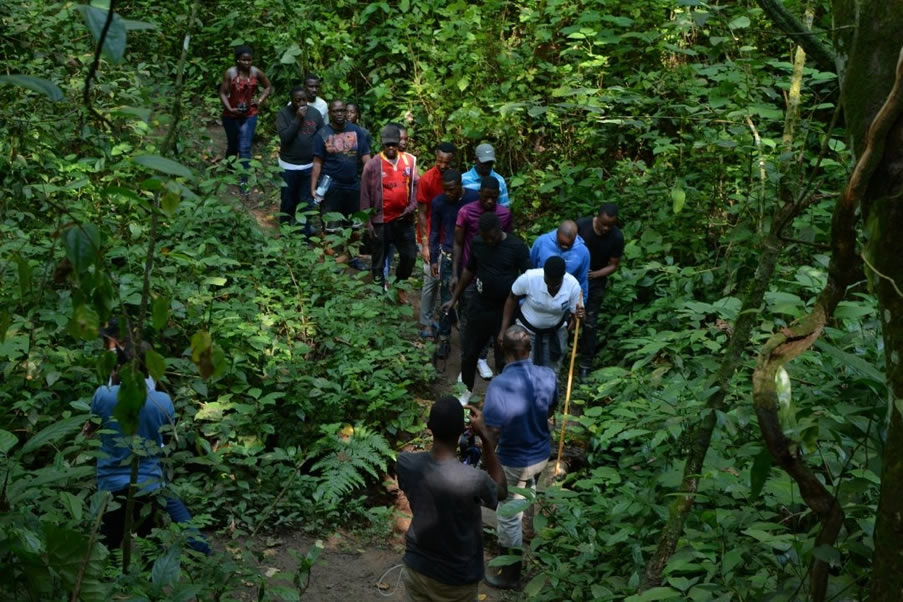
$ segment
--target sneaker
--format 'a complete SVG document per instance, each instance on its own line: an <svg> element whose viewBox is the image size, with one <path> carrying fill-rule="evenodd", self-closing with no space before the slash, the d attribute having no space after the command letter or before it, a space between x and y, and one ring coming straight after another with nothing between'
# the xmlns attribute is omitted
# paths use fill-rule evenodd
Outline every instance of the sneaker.
<svg viewBox="0 0 903 602"><path fill-rule="evenodd" d="M459 383L463 382L462 378L462 374L460 371L457 377L457 382Z"/></svg>
<svg viewBox="0 0 903 602"><path fill-rule="evenodd" d="M458 400L462 406L466 406L470 400L472 395L472 391L465 390L458 398Z"/></svg>
<svg viewBox="0 0 903 602"><path fill-rule="evenodd" d="M488 380L492 378L494 374L492 370L488 364L487 360L482 358L478 360L477 365L478 371L480 375L484 380Z"/></svg>
<svg viewBox="0 0 903 602"><path fill-rule="evenodd" d="M370 268L358 257L353 257L348 263L349 267L356 270L361 271L366 271Z"/></svg>
<svg viewBox="0 0 903 602"><path fill-rule="evenodd" d="M436 354L438 359L444 360L448 358L450 354L450 341L447 339L441 339L438 346Z"/></svg>

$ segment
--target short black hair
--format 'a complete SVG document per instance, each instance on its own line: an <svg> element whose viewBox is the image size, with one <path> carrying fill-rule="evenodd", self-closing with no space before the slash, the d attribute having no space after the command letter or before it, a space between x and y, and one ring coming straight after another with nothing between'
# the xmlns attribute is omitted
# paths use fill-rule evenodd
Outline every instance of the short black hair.
<svg viewBox="0 0 903 602"><path fill-rule="evenodd" d="M545 262L543 268L545 277L552 282L557 282L562 280L566 271L566 265L564 259L557 255L555 255L548 258Z"/></svg>
<svg viewBox="0 0 903 602"><path fill-rule="evenodd" d="M500 187L499 181L495 177L489 176L481 179L480 190L485 189L499 191Z"/></svg>
<svg viewBox="0 0 903 602"><path fill-rule="evenodd" d="M346 104L346 109L351 106L355 107L357 110L358 114L362 114L362 110L361 106L358 102L352 101L344 103Z"/></svg>
<svg viewBox="0 0 903 602"><path fill-rule="evenodd" d="M254 53L251 47L246 45L240 45L235 49L234 54L236 61L244 54L249 54L253 57Z"/></svg>
<svg viewBox="0 0 903 602"><path fill-rule="evenodd" d="M305 87L301 86L294 86L290 91L289 98L292 98L295 94L299 92L302 93L306 93Z"/></svg>
<svg viewBox="0 0 903 602"><path fill-rule="evenodd" d="M304 77L302 81L305 83L308 81L312 80L321 81L321 78L315 74L311 73L307 73Z"/></svg>
<svg viewBox="0 0 903 602"><path fill-rule="evenodd" d="M460 184L462 181L462 175L460 171L454 168L448 168L442 173L441 178L443 182L455 182Z"/></svg>
<svg viewBox="0 0 903 602"><path fill-rule="evenodd" d="M449 395L442 395L431 407L427 424L435 439L455 444L465 429L464 418L464 409L456 397Z"/></svg>
<svg viewBox="0 0 903 602"><path fill-rule="evenodd" d="M501 227L500 219L495 212L486 212L479 216L479 232L490 232Z"/></svg>
<svg viewBox="0 0 903 602"><path fill-rule="evenodd" d="M457 154L457 147L453 143L449 142L441 142L437 147L437 151L440 152L453 154Z"/></svg>
<svg viewBox="0 0 903 602"><path fill-rule="evenodd" d="M603 214L613 218L616 218L618 215L618 206L614 203L603 203L600 207L598 214L602 215Z"/></svg>

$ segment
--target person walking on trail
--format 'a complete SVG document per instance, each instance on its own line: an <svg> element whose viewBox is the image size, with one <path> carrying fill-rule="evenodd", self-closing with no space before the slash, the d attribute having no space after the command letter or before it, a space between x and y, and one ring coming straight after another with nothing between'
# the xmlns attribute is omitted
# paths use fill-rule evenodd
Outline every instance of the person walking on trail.
<svg viewBox="0 0 903 602"><path fill-rule="evenodd" d="M564 260L556 255L547 259L543 268L526 270L513 284L504 309L501 332L505 331L514 321L529 332L531 340L531 359L535 365L551 367L558 374L561 359L567 347L566 330L574 327L574 317L583 319L585 314L580 286L574 277L567 273Z"/></svg>
<svg viewBox="0 0 903 602"><path fill-rule="evenodd" d="M466 204L460 210L457 215L453 251L452 276L451 289L455 289L461 273L469 258L470 244L479 231L479 220L481 215L487 212L495 213L499 218L502 230L508 233L512 233L513 219L510 210L498 204L500 185L498 180L492 177L486 177L480 182L479 201ZM487 362L488 347L481 352L477 367L482 379L490 379L494 375ZM470 300L474 295L474 290L472 285L463 292L463 310L459 315L461 327L465 328ZM467 344L462 341L462 349Z"/></svg>
<svg viewBox="0 0 903 602"><path fill-rule="evenodd" d="M316 109L320 114L324 121L328 120L328 106L325 100L319 97L321 86L321 80L316 74L308 74L304 76L303 85L305 92L305 97L308 105Z"/></svg>
<svg viewBox="0 0 903 602"><path fill-rule="evenodd" d="M479 217L480 234L473 239L467 263L450 300L442 306L442 312L448 312L473 280L475 293L468 304L468 314L462 346L462 380L466 388L459 400L463 405L469 402L473 390L478 360L482 350L489 342L495 345L495 362L497 372L504 367L504 356L497 342L506 301L513 283L529 266L529 250L525 243L515 236L502 231L498 214L486 212Z"/></svg>
<svg viewBox="0 0 903 602"><path fill-rule="evenodd" d="M496 160L494 148L491 144L484 143L477 146L475 150L475 162L473 168L462 175L462 179L464 188L475 190L479 189L484 178L491 177L495 178L499 183L499 187L498 204L508 207L510 203L505 179L493 169Z"/></svg>
<svg viewBox="0 0 903 602"><path fill-rule="evenodd" d="M285 185L281 189L280 222L284 224L296 224L296 212L299 206L308 211L315 209L311 193L311 172L313 165L313 137L324 124L319 111L307 104L304 87L295 87L290 94L290 104L280 110L276 118L276 126L280 141L278 164L282 169L282 177ZM306 236L311 236L313 232L312 215L307 215L303 230Z"/></svg>
<svg viewBox="0 0 903 602"><path fill-rule="evenodd" d="M350 103L346 103L346 117L347 121L361 128L364 133L365 139L371 150L373 146L372 141L372 137L368 129L362 126L360 122L362 112L359 104L348 102Z"/></svg>
<svg viewBox="0 0 903 602"><path fill-rule="evenodd" d="M407 127L400 123L395 122L391 122L387 124L398 128L400 133L398 148L401 153L405 153L407 149L408 141ZM394 259L396 248L394 244L390 244L384 256L383 278L387 280L391 264ZM415 155L408 154L408 156L416 159Z"/></svg>
<svg viewBox="0 0 903 602"><path fill-rule="evenodd" d="M427 425L433 435L433 445L428 452L404 452L399 455L396 468L399 485L409 501L413 517L407 533L402 573L406 602L472 602L477 599L479 584L484 575L481 505L495 509L507 494L506 480L495 452L496 442L484 427L481 412L469 406L471 431L481 439L485 472L457 460L458 440L465 430L464 409L453 396L442 396L431 408Z"/></svg>
<svg viewBox="0 0 903 602"><path fill-rule="evenodd" d="M361 224L351 222L351 215L359 210L360 202L360 182L358 165L367 163L371 159L370 148L360 127L346 122L346 110L344 102L340 100L334 100L329 105L329 122L320 129L314 137L313 164L311 179L311 195L317 202L321 202L321 210L324 215L330 213L339 213L344 217L344 225L351 226L353 230L357 230ZM322 199L317 197L316 189L321 183L321 176L329 176L331 181ZM336 221L326 221L324 229L327 233L334 233L340 230L343 223ZM348 263L353 269L363 270L367 268L360 259L355 257Z"/></svg>
<svg viewBox="0 0 903 602"><path fill-rule="evenodd" d="M264 72L252 65L253 51L249 46L239 46L235 51L235 65L226 69L219 91L220 100L223 106L222 122L227 140L226 157L238 156L245 170L241 177L240 188L242 196L247 196L247 173L250 168L251 148L256 127L259 110L272 92L272 86ZM264 87L258 97L259 86Z"/></svg>
<svg viewBox="0 0 903 602"><path fill-rule="evenodd" d="M537 238L531 248L531 262L533 268L542 268L549 257L557 255L564 259L567 272L576 278L581 287L585 303L587 297L589 284L588 277L590 262L590 254L583 240L578 233L577 223L571 220L564 220L557 229L546 233Z"/></svg>
<svg viewBox="0 0 903 602"><path fill-rule="evenodd" d="M450 301L454 289L452 285L453 273L453 244L458 213L462 207L470 203L479 201L478 192L463 189L461 182L461 173L457 169L449 168L442 173L443 193L433 198L431 202L429 240L430 270L433 277L438 277L440 284L440 304L444 305ZM448 312L439 311L439 345L436 353L439 359L446 359L450 353L450 340L451 330L455 317L454 309L450 308Z"/></svg>
<svg viewBox="0 0 903 602"><path fill-rule="evenodd" d="M384 259L389 245L395 245L399 253L399 261L396 273L396 282L405 280L410 277L417 258L414 226L416 207L416 190L418 177L415 157L399 150L400 132L396 125L387 125L380 132L382 151L364 166L360 196L360 210L371 210L368 227L373 243L373 249L371 270L375 283L384 283Z"/></svg>
<svg viewBox="0 0 903 602"><path fill-rule="evenodd" d="M91 401L91 413L98 421L88 421L83 428L83 434L90 437L100 429L101 453L97 461L97 482L99 490L111 492L112 500L102 518L100 533L102 542L111 550L120 546L123 539L127 500L131 477L132 442L124 435L118 420L114 417L120 388L120 370L128 359L119 338L119 323L114 318L100 333L107 350L116 352L117 364L107 385L98 387ZM133 519L134 530L142 537L147 537L154 526L157 505L152 495L167 485L161 461L164 439L161 430L175 424L174 405L169 395L156 389L156 384L150 376L140 386L146 386L146 399L139 413L137 434L142 452L139 457ZM166 511L174 523L189 523L193 518L181 500L168 492L164 494ZM207 555L211 553L208 543L196 528L191 528L187 545L193 549ZM148 516L141 510L146 507L150 512Z"/></svg>
<svg viewBox="0 0 903 602"><path fill-rule="evenodd" d="M443 174L450 168L456 153L456 148L452 143L444 142L437 147L435 155L435 164L422 175L419 181L417 191L417 240L423 267L423 282L421 292L420 314L421 338L431 338L434 334L434 310L437 300L441 300L441 285L437 263L435 274L431 268L430 240L431 216L431 206L434 199L444 193Z"/></svg>
<svg viewBox="0 0 903 602"><path fill-rule="evenodd" d="M530 335L522 326L514 325L505 330L501 338L506 362L503 371L490 382L483 406L484 425L498 442L496 450L508 487L536 489L537 479L549 461L551 450L551 436L548 422L558 402L558 385L556 373L551 368L534 365L529 358L531 348ZM497 514L497 536L502 555L523 556L522 511L510 516L502 516L501 512ZM518 561L506 566L490 568L484 578L492 586L505 589L517 587L523 562ZM501 508L524 497L516 493Z"/></svg>
<svg viewBox="0 0 903 602"><path fill-rule="evenodd" d="M618 206L612 203L606 203L601 205L597 215L583 218L577 221L578 230L590 253L588 296L586 303L586 318L580 338L580 378L585 380L591 370L597 349L597 331L602 302L607 288L608 277L618 270L624 248L624 237L618 226Z"/></svg>

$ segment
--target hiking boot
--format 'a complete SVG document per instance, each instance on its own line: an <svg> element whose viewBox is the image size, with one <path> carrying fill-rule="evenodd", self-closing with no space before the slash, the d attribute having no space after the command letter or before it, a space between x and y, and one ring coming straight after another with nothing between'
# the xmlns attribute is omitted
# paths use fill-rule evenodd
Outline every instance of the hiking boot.
<svg viewBox="0 0 903 602"><path fill-rule="evenodd" d="M436 355L438 359L444 360L448 358L450 354L450 341L446 338L444 338L439 341L439 344L437 350Z"/></svg>
<svg viewBox="0 0 903 602"><path fill-rule="evenodd" d="M484 578L487 583L493 587L499 589L514 589L519 588L522 565L522 559L507 566L491 567L487 567ZM502 555L514 555L522 557L523 551L518 548L502 548L500 551Z"/></svg>
<svg viewBox="0 0 903 602"><path fill-rule="evenodd" d="M489 365L487 360L480 358L477 363L478 371L480 375L484 380L490 380L493 376L493 372Z"/></svg>

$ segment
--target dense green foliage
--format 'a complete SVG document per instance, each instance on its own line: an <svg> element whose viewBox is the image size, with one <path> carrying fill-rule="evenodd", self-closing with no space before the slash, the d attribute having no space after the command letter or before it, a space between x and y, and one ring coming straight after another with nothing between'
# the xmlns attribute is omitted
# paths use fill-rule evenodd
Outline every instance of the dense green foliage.
<svg viewBox="0 0 903 602"><path fill-rule="evenodd" d="M277 90L258 131L256 183L274 203L278 188L271 120L290 87L310 70L323 76L324 96L358 100L371 131L387 120L408 119L415 152L427 160L438 140L451 139L467 150L486 138L498 148L498 171L507 176L519 231L529 240L561 219L589 214L602 198L619 202L629 244L607 300L607 343L592 379L574 395L582 416L568 443L585 450L586 462L559 487L540 494L528 595L541 600L608 600L634 595L683 469L689 427L699 418L758 256L758 247L780 200L812 197L812 205L793 227L748 352L806 310L824 283L831 197L841 190L849 158L841 130L830 131L837 91L835 74L804 70L800 120L792 140L784 142L785 98L791 84L790 44L774 33L754 3L638 2L336 2L313 6L266 0L201 3L197 24L189 25L192 0L157 3L135 0L116 4L122 17L89 95L92 113L79 104L93 55L98 16L71 2L9 2L0 7L0 54L8 72L53 81L61 93L34 80L0 81L0 375L0 466L4 476L0 499L0 593L61 600L77 579L101 502L92 478L97 443L78 435L94 389L107 379L96 325L123 311L144 326L140 335L161 355L146 362L175 400L179 420L166 453L173 486L212 530L231 525L232 538L282 526L330 529L339 521L368 515L361 487L379 481L395 448L423 429L422 408L414 402L432 375L426 351L409 341L416 328L410 309L387 302L361 277L352 277L293 236L265 234L229 196L238 178L226 164L212 161L207 128L220 112L214 89L231 59L230 47L248 42ZM705 465L699 499L661 586L627 600L798 600L812 555L831 561L836 599L856 599L867 582L885 415L874 303L864 287L842 305L815 353L791 366L783 416L788 435L839 497L848 516L838 545L813 549L814 520L788 476L772 468L761 441L750 399L751 358L739 372ZM156 600L178 581L175 597L208 599L231 590L249 570L230 561L189 559L191 580L179 579L180 556L144 548L138 572L114 582L115 567L96 545L81 584L82 599L106 599L110 586ZM161 158L184 33L193 30L185 67L184 111L173 154ZM153 239L150 298L143 298L145 263ZM185 537L174 528L158 535L172 548ZM162 210L156 234L150 226L157 202ZM815 27L826 28L831 18L819 13Z"/></svg>

